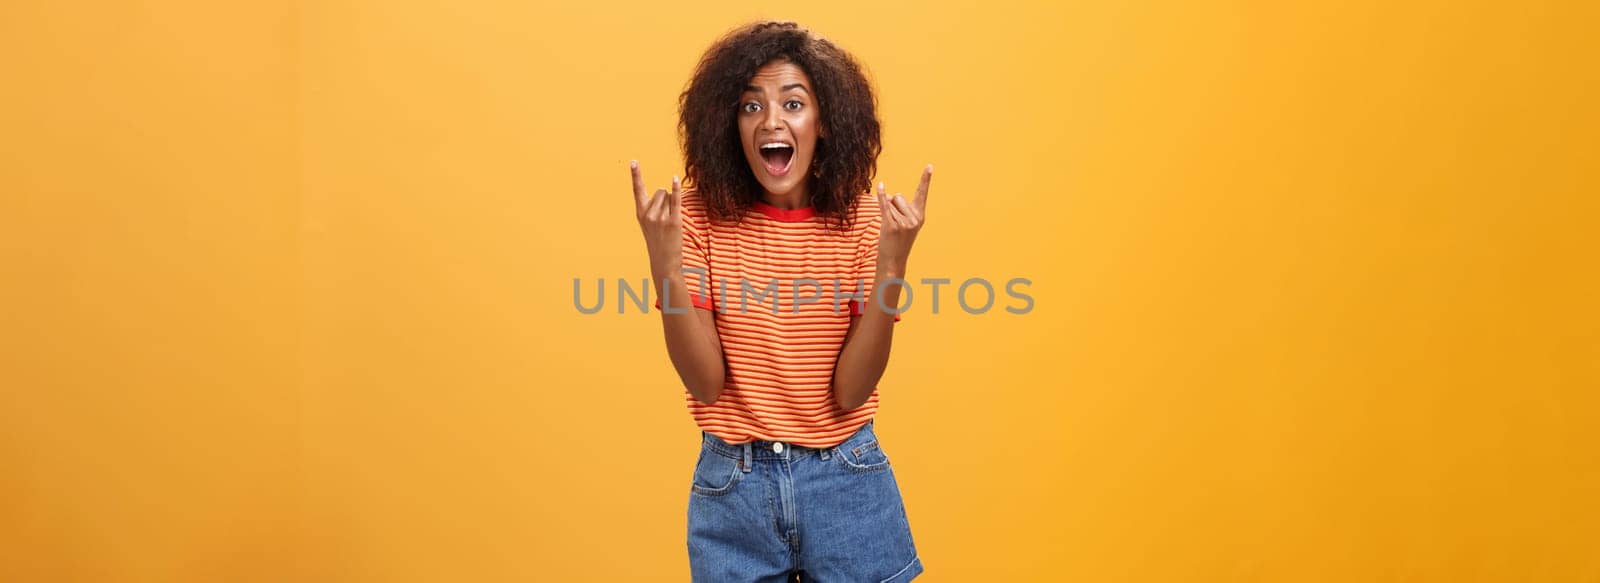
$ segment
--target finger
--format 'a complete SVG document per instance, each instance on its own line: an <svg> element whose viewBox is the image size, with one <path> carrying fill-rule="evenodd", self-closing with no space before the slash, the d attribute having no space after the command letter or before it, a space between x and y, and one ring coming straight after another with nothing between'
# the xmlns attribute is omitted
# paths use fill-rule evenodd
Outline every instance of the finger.
<svg viewBox="0 0 1600 583"><path fill-rule="evenodd" d="M884 227L900 228L904 228L906 222L903 216L891 202L885 207L889 209L887 214L884 218Z"/></svg>
<svg viewBox="0 0 1600 583"><path fill-rule="evenodd" d="M635 202L638 209L644 208L647 201L645 188L638 162L636 160L630 161L630 165Z"/></svg>
<svg viewBox="0 0 1600 583"><path fill-rule="evenodd" d="M682 194L681 181L680 177L673 175L671 197L669 203L671 207L676 208L681 204L681 198Z"/></svg>
<svg viewBox="0 0 1600 583"><path fill-rule="evenodd" d="M668 192L664 189L657 189L648 202L647 215L653 218L659 218L668 201Z"/></svg>
<svg viewBox="0 0 1600 583"><path fill-rule="evenodd" d="M915 224L915 219L918 215L911 202L907 201L903 196L896 194L892 199L892 203L895 208L900 211L901 215L911 223Z"/></svg>
<svg viewBox="0 0 1600 583"><path fill-rule="evenodd" d="M889 206L891 206L887 198L885 185L883 182L879 182L876 189L876 195L880 208L880 214L886 214L890 211Z"/></svg>
<svg viewBox="0 0 1600 583"><path fill-rule="evenodd" d="M884 220L886 224L893 226L904 225L904 216L898 206L894 204L893 197L886 195L881 195Z"/></svg>
<svg viewBox="0 0 1600 583"><path fill-rule="evenodd" d="M917 188L914 201L916 206L919 210L925 209L927 197L931 180L931 176L933 171L933 167L930 163L925 168Z"/></svg>

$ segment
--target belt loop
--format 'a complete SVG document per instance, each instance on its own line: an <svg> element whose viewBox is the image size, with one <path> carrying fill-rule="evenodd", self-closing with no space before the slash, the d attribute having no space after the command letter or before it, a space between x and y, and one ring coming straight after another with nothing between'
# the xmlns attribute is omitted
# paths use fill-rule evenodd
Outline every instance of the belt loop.
<svg viewBox="0 0 1600 583"><path fill-rule="evenodd" d="M752 471L753 459L753 442L745 442L742 447L742 453L743 457L741 466L744 472L748 473Z"/></svg>

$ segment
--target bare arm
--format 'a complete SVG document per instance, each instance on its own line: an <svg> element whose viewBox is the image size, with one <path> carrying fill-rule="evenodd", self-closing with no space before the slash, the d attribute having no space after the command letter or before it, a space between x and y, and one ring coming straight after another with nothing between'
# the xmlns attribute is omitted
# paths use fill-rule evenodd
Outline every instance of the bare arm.
<svg viewBox="0 0 1600 583"><path fill-rule="evenodd" d="M893 334L894 314L886 310L899 308L901 284L883 285L894 279L904 280L910 248L924 221L924 214L932 169L931 165L925 169L913 201L909 202L899 195L887 196L881 183L877 194L882 214L877 262L872 289L860 316L853 317L834 372L834 398L840 409L851 410L863 405L870 397L887 366Z"/></svg>
<svg viewBox="0 0 1600 583"><path fill-rule="evenodd" d="M903 274L894 274L880 267L875 276L873 289L861 316L853 316L834 374L835 401L841 409L851 410L865 403L876 386L887 366L893 335L893 314L878 307L881 300L883 306L895 307L899 305L900 286L895 285L884 288L881 283L893 277L903 278Z"/></svg>
<svg viewBox="0 0 1600 583"><path fill-rule="evenodd" d="M653 284L665 307L673 311L662 310L663 331L670 359L684 385L698 401L708 404L715 402L722 392L725 384L725 365L712 311L693 308L683 272L681 199L682 191L680 180L674 176L671 192L659 188L652 197L647 195L637 162L630 163L637 214L649 252Z"/></svg>
<svg viewBox="0 0 1600 583"><path fill-rule="evenodd" d="M719 399L725 384L725 365L712 311L698 308L687 308L685 313L662 313L663 329L669 356L684 385L700 403L710 404ZM667 306L686 307L691 305L684 277L680 271L666 277L667 286L665 290L660 289L663 276L659 274L654 276L660 297L665 298Z"/></svg>

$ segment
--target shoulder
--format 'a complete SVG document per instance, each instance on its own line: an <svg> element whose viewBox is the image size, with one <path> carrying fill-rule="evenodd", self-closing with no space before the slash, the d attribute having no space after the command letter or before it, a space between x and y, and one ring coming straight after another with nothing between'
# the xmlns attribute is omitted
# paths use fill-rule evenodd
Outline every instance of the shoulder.
<svg viewBox="0 0 1600 583"><path fill-rule="evenodd" d="M686 185L681 192L680 202L682 221L685 225L695 228L703 229L709 226L709 214L706 203L696 188Z"/></svg>
<svg viewBox="0 0 1600 583"><path fill-rule="evenodd" d="M685 186L681 192L680 203L686 214L690 212L694 212L704 216L707 207L704 200L696 188L692 186Z"/></svg>
<svg viewBox="0 0 1600 583"><path fill-rule="evenodd" d="M856 213L858 218L871 212L869 216L878 214L878 199L875 193L871 191L867 191L859 194L857 198Z"/></svg>
<svg viewBox="0 0 1600 583"><path fill-rule="evenodd" d="M875 237L879 229L881 220L881 211L877 195L870 191L859 194L855 207L852 212L852 220L851 233L857 237Z"/></svg>
<svg viewBox="0 0 1600 583"><path fill-rule="evenodd" d="M699 193L697 187L686 185L682 187L681 196L682 203L686 206L692 203L699 206L704 206L704 202Z"/></svg>

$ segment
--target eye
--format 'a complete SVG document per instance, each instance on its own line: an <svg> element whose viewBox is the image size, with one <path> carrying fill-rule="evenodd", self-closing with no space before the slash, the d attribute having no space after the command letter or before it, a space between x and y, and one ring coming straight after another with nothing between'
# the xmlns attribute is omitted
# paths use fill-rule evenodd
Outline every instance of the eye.
<svg viewBox="0 0 1600 583"><path fill-rule="evenodd" d="M741 106L741 111L748 113L754 113L760 111L761 107L758 103L752 102L747 102Z"/></svg>
<svg viewBox="0 0 1600 583"><path fill-rule="evenodd" d="M797 111L801 109L803 105L800 101L796 100L790 100L784 104L785 109L792 111Z"/></svg>

